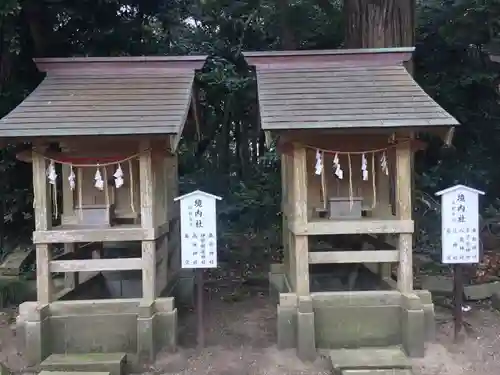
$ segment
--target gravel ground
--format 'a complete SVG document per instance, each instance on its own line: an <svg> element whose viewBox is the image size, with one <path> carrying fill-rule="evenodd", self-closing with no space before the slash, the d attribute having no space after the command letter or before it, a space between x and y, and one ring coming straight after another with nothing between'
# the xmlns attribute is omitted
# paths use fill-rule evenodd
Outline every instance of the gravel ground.
<svg viewBox="0 0 500 375"><path fill-rule="evenodd" d="M330 366L324 358L319 358L313 363L305 364L298 360L292 350L279 351L274 344L276 340L275 329L275 308L270 302L264 291L255 291L244 296L227 301L228 290L213 291L207 308L206 325L206 348L200 352L195 345L196 319L194 314L185 314L186 318L182 320L179 332L180 346L176 353L160 353L156 362L146 374L237 375L273 375L298 374L311 375L330 374ZM425 358L414 360L414 375L500 375L500 314L486 305L477 305L467 315L467 320L473 331L459 344L453 344L453 325L448 311L437 311L437 336L435 342L428 344ZM15 349L15 335L12 324L12 312L8 311L0 314L0 360L14 372L22 374L24 366L23 356Z"/></svg>

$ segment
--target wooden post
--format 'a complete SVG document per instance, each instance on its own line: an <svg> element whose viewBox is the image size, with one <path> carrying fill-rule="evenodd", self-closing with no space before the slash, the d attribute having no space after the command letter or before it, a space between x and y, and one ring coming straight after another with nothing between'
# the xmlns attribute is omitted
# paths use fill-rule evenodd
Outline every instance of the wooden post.
<svg viewBox="0 0 500 375"><path fill-rule="evenodd" d="M399 220L412 220L412 207L411 176L412 172L411 167L411 146L410 142L405 142L405 139L399 139L400 144L396 148L396 213ZM403 233L399 234L398 247L400 254L397 285L399 292L406 293L413 291L412 246L412 233Z"/></svg>
<svg viewBox="0 0 500 375"><path fill-rule="evenodd" d="M37 299L39 303L43 305L47 304L51 302L53 297L53 285L50 271L49 267L49 263L52 259L50 246L49 244L36 244L36 255L37 277Z"/></svg>
<svg viewBox="0 0 500 375"><path fill-rule="evenodd" d="M204 269L198 268L200 269L196 269L196 288L197 300L196 304L197 324L197 343L199 349L203 349L205 345L204 317Z"/></svg>
<svg viewBox="0 0 500 375"><path fill-rule="evenodd" d="M141 226L145 229L153 229L155 224L154 221L153 183L152 160L149 140L144 140L140 142L140 150L141 154L139 158L140 192L141 218ZM156 248L155 241L142 241L142 275L143 297L147 302L153 302L156 296Z"/></svg>
<svg viewBox="0 0 500 375"><path fill-rule="evenodd" d="M143 261L142 270L143 268L142 277L143 295L143 299L149 302L155 301L156 295L156 250L155 241L142 241L142 263Z"/></svg>
<svg viewBox="0 0 500 375"><path fill-rule="evenodd" d="M294 145L293 152L293 172L292 189L294 202L290 206L292 212L291 219L296 226L305 226L308 220L308 216L307 198L308 194L307 187L307 172L306 149L298 145ZM293 253L291 253L293 270L291 270L293 287L298 296L305 296L309 295L309 270L308 247L308 235L294 235L292 243L290 246Z"/></svg>
<svg viewBox="0 0 500 375"><path fill-rule="evenodd" d="M63 209L63 224L66 218L66 220L75 216L74 203L74 198L73 191L71 191L68 178L69 178L71 170L70 166L62 165L62 187Z"/></svg>
<svg viewBox="0 0 500 375"><path fill-rule="evenodd" d="M288 203L288 171L288 159L286 153L282 153L281 158L281 178L282 200L281 204L282 214L282 234L283 254L284 258L283 261L285 268L288 277L290 270L290 255L288 219L289 212Z"/></svg>
<svg viewBox="0 0 500 375"><path fill-rule="evenodd" d="M50 190L47 183L46 176L46 170L47 164L45 159L41 154L44 150L43 146L39 146L34 148L32 156L34 203L35 227L35 231L46 231L52 228L51 203ZM52 280L49 268L49 263L51 260L51 250L48 244L36 244L36 251L37 275L37 299L40 304L47 304L51 301L53 294Z"/></svg>
<svg viewBox="0 0 500 375"><path fill-rule="evenodd" d="M464 325L463 311L464 291L463 268L461 264L454 264L454 288L453 286L454 293L454 340L456 343L460 341L460 334Z"/></svg>
<svg viewBox="0 0 500 375"><path fill-rule="evenodd" d="M156 239L156 295L160 296L163 291L166 287L168 283L169 272L168 267L168 251L170 247L169 234L165 234Z"/></svg>
<svg viewBox="0 0 500 375"><path fill-rule="evenodd" d="M139 158L140 189L141 220L141 224L142 228L154 228L153 201L153 184L152 161L150 146L150 140L145 140L140 142L140 150L141 154Z"/></svg>
<svg viewBox="0 0 500 375"><path fill-rule="evenodd" d="M50 190L48 186L46 174L47 164L45 159L40 153L44 151L43 147L37 146L34 150L32 157L33 183L34 195L35 226L35 230L40 231L50 230L52 226L51 217L51 201Z"/></svg>

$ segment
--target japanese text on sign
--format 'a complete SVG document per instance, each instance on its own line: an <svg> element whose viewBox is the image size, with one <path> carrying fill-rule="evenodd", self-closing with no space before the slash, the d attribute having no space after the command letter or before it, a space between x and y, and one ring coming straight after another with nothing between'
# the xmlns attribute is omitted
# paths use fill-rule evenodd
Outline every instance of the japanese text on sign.
<svg viewBox="0 0 500 375"><path fill-rule="evenodd" d="M446 264L471 263L475 263L479 262L480 246L478 228L478 194L482 193L459 184L459 186L437 193L442 196L442 262Z"/></svg>
<svg viewBox="0 0 500 375"><path fill-rule="evenodd" d="M216 226L216 200L221 198L197 191L179 198L181 205L181 254L182 268L213 268L217 266L217 249Z"/></svg>

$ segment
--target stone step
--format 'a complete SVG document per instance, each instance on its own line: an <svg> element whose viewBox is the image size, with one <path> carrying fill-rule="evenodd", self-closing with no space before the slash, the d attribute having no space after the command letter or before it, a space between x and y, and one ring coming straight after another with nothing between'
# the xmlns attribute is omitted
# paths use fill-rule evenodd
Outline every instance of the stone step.
<svg viewBox="0 0 500 375"><path fill-rule="evenodd" d="M340 374L344 374L345 370L410 370L412 364L400 347L384 347L382 348L367 348L330 350L329 355L334 371ZM346 375L353 375L358 373L346 373ZM365 375L362 371L359 375ZM382 372L381 375L387 375ZM371 374L370 372L365 374Z"/></svg>
<svg viewBox="0 0 500 375"><path fill-rule="evenodd" d="M37 375L110 375L110 372L93 372L73 371L42 371Z"/></svg>
<svg viewBox="0 0 500 375"><path fill-rule="evenodd" d="M364 370L345 370L340 373L343 375L413 375L413 371L406 369L366 369Z"/></svg>
<svg viewBox="0 0 500 375"><path fill-rule="evenodd" d="M126 353L86 353L82 354L52 354L40 364L41 371L62 372L106 372L110 375L123 375L124 369L126 362Z"/></svg>

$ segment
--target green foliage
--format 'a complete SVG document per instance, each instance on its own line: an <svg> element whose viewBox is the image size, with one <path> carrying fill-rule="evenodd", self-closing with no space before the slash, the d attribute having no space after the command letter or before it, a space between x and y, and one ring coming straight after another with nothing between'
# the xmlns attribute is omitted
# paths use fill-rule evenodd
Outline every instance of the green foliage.
<svg viewBox="0 0 500 375"><path fill-rule="evenodd" d="M0 308L9 307L7 306L17 305L28 300L33 297L32 292L29 286L27 281L21 279L13 278L0 278Z"/></svg>
<svg viewBox="0 0 500 375"><path fill-rule="evenodd" d="M330 0L259 1L253 0L74 0L3 0L0 5L0 115L4 115L22 100L41 80L31 60L34 56L107 56L161 54L206 54L210 57L197 79L202 90L200 139L187 134L181 146L181 187L184 192L196 187L224 196L220 212L220 228L223 236L224 256L228 261L247 264L266 261L279 255L280 237L280 178L278 158L274 149L267 150L259 127L255 77L240 53L246 50L272 50L291 45L298 49L339 48L342 44L342 2ZM466 183L487 191L491 201L486 205L493 206L500 183L500 170L496 166L500 154L498 121L500 114L496 84L499 70L487 57L483 48L498 37L500 26L500 0L428 0L420 2L418 11L417 50L415 56L416 79L437 101L463 124L457 131L453 149L443 150L437 140L429 137L430 149L417 157L417 186L421 194L417 202L417 215L421 216L421 245L431 251L436 248L436 210L426 208L425 199L439 189L454 183ZM1 151L0 178L2 238L12 241L30 232L32 227L31 207L32 203L30 166L16 161L13 155L18 147L9 147Z"/></svg>
<svg viewBox="0 0 500 375"><path fill-rule="evenodd" d="M500 12L500 1L496 0L489 1L465 0L463 1L426 1L419 9L419 26L417 32L417 48L415 56L417 80L429 94L462 124L457 130L452 149L443 149L440 143L430 140L430 148L417 158L417 187L429 196L441 189L459 183L470 185L486 191L487 195L481 200L485 207L495 202L500 181L500 172L497 167L500 150L498 146L500 139L500 108L497 88L500 68L491 61L484 48L495 38ZM439 251L439 232L433 228L439 228L439 216L434 203L429 210L421 201L416 201L421 204L416 209L428 213L420 221L420 246L429 251Z"/></svg>

